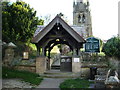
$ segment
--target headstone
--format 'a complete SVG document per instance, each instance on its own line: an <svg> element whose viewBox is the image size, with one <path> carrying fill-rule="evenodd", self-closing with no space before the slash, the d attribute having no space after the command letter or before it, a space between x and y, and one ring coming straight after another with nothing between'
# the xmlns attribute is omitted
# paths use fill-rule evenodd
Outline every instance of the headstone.
<svg viewBox="0 0 120 90"><path fill-rule="evenodd" d="M117 76L110 76L105 82L105 84L118 84L120 82Z"/></svg>
<svg viewBox="0 0 120 90"><path fill-rule="evenodd" d="M105 82L105 84L116 84L120 83L120 80L118 78L118 73L114 70L110 70L112 69L108 70L107 76Z"/></svg>

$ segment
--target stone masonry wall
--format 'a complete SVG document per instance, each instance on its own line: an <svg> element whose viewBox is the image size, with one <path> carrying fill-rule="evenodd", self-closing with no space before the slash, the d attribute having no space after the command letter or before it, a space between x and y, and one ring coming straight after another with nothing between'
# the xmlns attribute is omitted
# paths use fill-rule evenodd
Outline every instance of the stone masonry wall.
<svg viewBox="0 0 120 90"><path fill-rule="evenodd" d="M18 70L27 71L34 72L35 74L36 70L36 66L23 65L21 65L13 67Z"/></svg>

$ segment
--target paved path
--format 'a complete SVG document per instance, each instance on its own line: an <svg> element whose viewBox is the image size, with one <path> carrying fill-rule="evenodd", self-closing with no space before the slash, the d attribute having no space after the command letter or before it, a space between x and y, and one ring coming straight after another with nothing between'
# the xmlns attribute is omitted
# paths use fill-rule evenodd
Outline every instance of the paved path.
<svg viewBox="0 0 120 90"><path fill-rule="evenodd" d="M22 81L20 80L22 79L3 79L2 82L2 88L30 88L35 87L26 82Z"/></svg>
<svg viewBox="0 0 120 90"><path fill-rule="evenodd" d="M21 79L3 79L2 82L3 86L2 84L3 87L1 88L33 88L31 87L40 88L59 88L60 83L61 83L66 79L64 78L44 78L42 82L41 81L40 85L36 86L33 86L28 83L25 82L20 80Z"/></svg>
<svg viewBox="0 0 120 90"><path fill-rule="evenodd" d="M23 82L19 79L3 79L2 82L2 88L30 88L34 87L37 88L59 88L60 83L64 81L66 79L64 78L44 78L40 85L36 86L31 86L29 83Z"/></svg>
<svg viewBox="0 0 120 90"><path fill-rule="evenodd" d="M2 84L3 88L33 88L31 87L38 88L59 88L60 83L61 83L66 79L68 78L44 78L42 82L41 81L40 85L36 86L33 86L28 83L24 82L19 79L4 79L2 80ZM97 88L105 88L103 87L99 84L97 84ZM94 85L96 84L90 84L90 87L88 88L94 88Z"/></svg>
<svg viewBox="0 0 120 90"><path fill-rule="evenodd" d="M38 88L59 88L60 83L61 83L66 79L64 78L44 78L44 79L39 86L35 87Z"/></svg>

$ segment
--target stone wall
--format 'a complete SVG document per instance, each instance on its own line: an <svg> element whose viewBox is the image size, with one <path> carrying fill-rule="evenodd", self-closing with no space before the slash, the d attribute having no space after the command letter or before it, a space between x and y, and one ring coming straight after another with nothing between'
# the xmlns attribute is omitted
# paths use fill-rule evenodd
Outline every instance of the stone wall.
<svg viewBox="0 0 120 90"><path fill-rule="evenodd" d="M101 62L107 62L107 57L98 55L99 54L93 53L88 53L82 52L81 55L82 62L98 62L96 63Z"/></svg>
<svg viewBox="0 0 120 90"><path fill-rule="evenodd" d="M46 57L37 57L36 59L36 63L31 65L28 64L26 65L21 64L21 65L14 66L15 69L25 71L36 72L34 73L43 74L46 70Z"/></svg>
<svg viewBox="0 0 120 90"><path fill-rule="evenodd" d="M16 68L14 69L25 71L36 72L36 66L34 65L21 65L13 67Z"/></svg>

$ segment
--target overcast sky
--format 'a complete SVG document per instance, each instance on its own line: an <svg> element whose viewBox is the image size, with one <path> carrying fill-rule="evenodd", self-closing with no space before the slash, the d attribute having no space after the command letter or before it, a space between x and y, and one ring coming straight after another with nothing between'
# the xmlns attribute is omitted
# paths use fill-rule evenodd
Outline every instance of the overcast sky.
<svg viewBox="0 0 120 90"><path fill-rule="evenodd" d="M90 5L92 20L92 25L93 35L100 38L105 40L110 38L114 36L117 36L118 32L118 1L120 1L120 0L88 0L90 1ZM25 2L30 4L30 6L34 8L37 12L37 16L41 16L52 15L51 19L52 17L53 19L56 15L57 14L61 12L66 16L69 22L69 24L73 25L72 24L73 16L73 0L23 0L21 1L25 1ZM14 1L16 0L12 0L10 1Z"/></svg>

